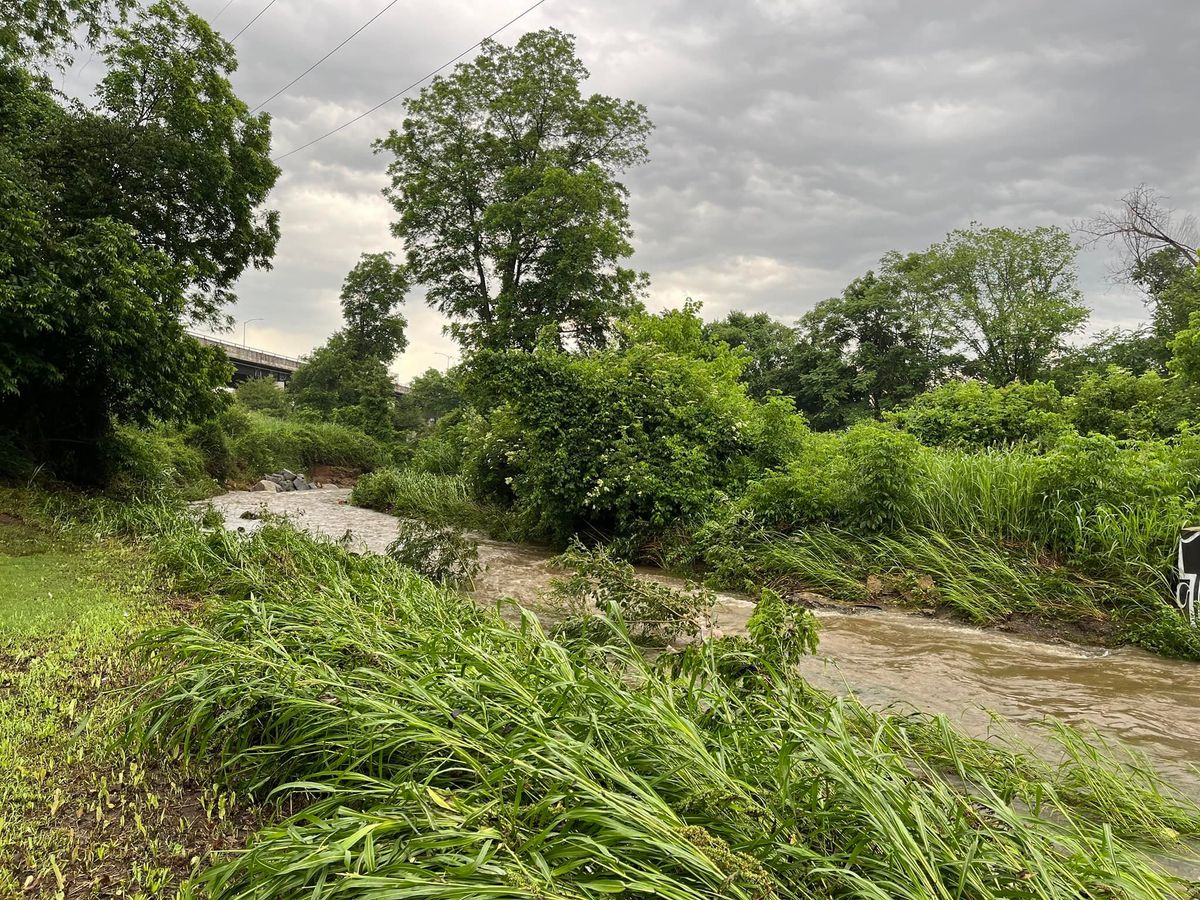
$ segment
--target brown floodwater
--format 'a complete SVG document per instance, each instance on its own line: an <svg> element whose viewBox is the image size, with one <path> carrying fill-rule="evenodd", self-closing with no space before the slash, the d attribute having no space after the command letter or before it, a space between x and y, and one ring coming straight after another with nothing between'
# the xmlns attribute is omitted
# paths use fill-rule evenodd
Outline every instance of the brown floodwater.
<svg viewBox="0 0 1200 900"><path fill-rule="evenodd" d="M821 648L803 665L803 675L821 688L854 693L871 707L944 713L968 733L983 736L994 727L993 713L1022 728L1022 737L1036 741L1035 724L1051 717L1088 728L1143 751L1174 784L1200 797L1200 773L1193 767L1200 750L1200 690L1193 683L1200 671L1197 664L1167 660L1133 649L1107 650L1041 642L895 612L875 611L850 614L818 610ZM351 543L358 550L382 552L395 536L395 517L347 505L348 489L323 489L282 494L231 492L211 501L226 518L227 527L253 529L258 522L239 518L243 512L265 508L289 516L302 528L339 539L349 531ZM550 553L539 549L480 539L479 553L484 569L473 594L482 603L509 596L537 610L541 596L556 573L549 566ZM735 594L720 594L713 626L726 634L743 632L754 602ZM641 569L644 576L678 584L661 573Z"/></svg>

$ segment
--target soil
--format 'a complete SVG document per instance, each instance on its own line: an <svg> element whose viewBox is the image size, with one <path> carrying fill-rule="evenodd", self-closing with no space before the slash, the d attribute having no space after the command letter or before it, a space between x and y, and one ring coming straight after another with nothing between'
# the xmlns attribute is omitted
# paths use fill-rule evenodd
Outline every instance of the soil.
<svg viewBox="0 0 1200 900"><path fill-rule="evenodd" d="M1004 621L993 626L997 631L1050 643L1110 648L1122 645L1116 625L1108 618L1100 616L1063 621L1027 613L1013 613Z"/></svg>
<svg viewBox="0 0 1200 900"><path fill-rule="evenodd" d="M354 468L323 465L313 466L309 473L309 479L310 483L325 485L335 485L339 487L353 487L361 475L361 470Z"/></svg>

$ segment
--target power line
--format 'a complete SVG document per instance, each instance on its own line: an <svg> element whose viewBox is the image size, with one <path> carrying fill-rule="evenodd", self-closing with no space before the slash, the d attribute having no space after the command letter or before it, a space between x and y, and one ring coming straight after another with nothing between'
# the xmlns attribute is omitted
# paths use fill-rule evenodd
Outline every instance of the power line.
<svg viewBox="0 0 1200 900"><path fill-rule="evenodd" d="M512 25L543 4L547 0L538 0L513 18L453 58L406 87L362 113L320 136L302 145L273 158L276 162L310 147L367 117L433 77Z"/></svg>
<svg viewBox="0 0 1200 900"><path fill-rule="evenodd" d="M231 43L237 41L239 37L255 23L277 0L270 0L249 22L230 39Z"/></svg>
<svg viewBox="0 0 1200 900"><path fill-rule="evenodd" d="M362 32L381 16L396 4L400 0L391 0L388 4L350 35L293 79L266 99L258 104L250 110L252 114L282 94L333 55Z"/></svg>
<svg viewBox="0 0 1200 900"><path fill-rule="evenodd" d="M210 21L210 25L215 23L234 1L235 0L226 0L225 4L222 7L214 17Z"/></svg>

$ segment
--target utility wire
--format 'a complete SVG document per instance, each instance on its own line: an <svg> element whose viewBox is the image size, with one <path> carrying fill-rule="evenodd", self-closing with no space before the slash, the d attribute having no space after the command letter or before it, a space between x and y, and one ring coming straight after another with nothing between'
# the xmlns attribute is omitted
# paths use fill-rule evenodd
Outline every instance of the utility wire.
<svg viewBox="0 0 1200 900"><path fill-rule="evenodd" d="M252 113L257 111L293 86L357 36L397 3L400 0L390 0L387 5L351 34L297 76L266 99L255 106L249 111Z"/></svg>
<svg viewBox="0 0 1200 900"><path fill-rule="evenodd" d="M249 22L230 39L231 43L237 41L239 37L255 23L277 0L270 0Z"/></svg>
<svg viewBox="0 0 1200 900"><path fill-rule="evenodd" d="M225 4L222 7L210 21L210 25L215 23L234 1L235 0L226 0Z"/></svg>
<svg viewBox="0 0 1200 900"><path fill-rule="evenodd" d="M354 124L362 120L433 77L512 25L543 4L547 0L538 0L535 3L453 58L406 87L362 113L335 128L308 142L273 158L276 162L308 148Z"/></svg>

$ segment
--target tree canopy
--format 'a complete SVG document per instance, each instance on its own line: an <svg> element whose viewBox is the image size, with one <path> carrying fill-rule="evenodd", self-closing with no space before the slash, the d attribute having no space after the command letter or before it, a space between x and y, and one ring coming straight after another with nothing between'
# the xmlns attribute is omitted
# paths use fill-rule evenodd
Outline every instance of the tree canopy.
<svg viewBox="0 0 1200 900"><path fill-rule="evenodd" d="M115 29L101 51L110 68L98 87L96 109L62 102L43 80L10 60L0 64L0 277L0 423L45 461L59 461L60 474L100 478L98 449L115 422L192 421L212 413L220 400L214 389L228 378L227 363L219 350L201 347L184 329L185 320L218 320L220 307L232 299L229 287L249 264L265 265L274 249L278 225L262 205L279 172L269 160L269 120L249 116L227 82L235 66L232 48L178 2L167 0L143 9L129 26ZM103 25L102 4L52 4L74 23ZM34 49L50 41L50 32L37 28L14 39ZM19 29L21 19L8 16L4 26Z"/></svg>
<svg viewBox="0 0 1200 900"><path fill-rule="evenodd" d="M346 276L340 295L347 340L353 353L364 358L377 358L388 364L407 347L406 320L397 310L404 300L409 287L409 281L406 269L391 262L393 254L385 253L365 253Z"/></svg>
<svg viewBox="0 0 1200 900"><path fill-rule="evenodd" d="M56 56L65 63L76 46L76 35L80 33L89 44L96 45L134 4L134 0L16 0L0 5L0 53L11 60Z"/></svg>
<svg viewBox="0 0 1200 900"><path fill-rule="evenodd" d="M405 335L406 319L396 311L404 300L409 284L406 268L393 263L391 253L364 253L344 279L340 298L346 325L311 354L293 375L287 387L288 394L299 407L356 428L382 440L394 438L398 419L395 385L387 367L408 343Z"/></svg>
<svg viewBox="0 0 1200 900"><path fill-rule="evenodd" d="M431 83L407 103L404 126L376 144L377 150L391 152L389 197L399 215L392 232L405 243L412 278L426 287L427 302L450 318L449 331L465 349L532 348L545 325L557 326L560 342L595 348L606 344L614 319L638 307L645 277L621 264L632 252L626 189L617 176L646 159L646 139L651 127L644 106L581 90L589 74L576 55L574 38L555 29L526 33L512 48L485 40L477 57Z"/></svg>
<svg viewBox="0 0 1200 900"><path fill-rule="evenodd" d="M747 363L743 373L743 378L752 397L762 398L770 392L781 388L780 374L789 365L796 350L797 336L793 329L762 312L750 314L734 309L724 319L706 324L705 335L708 340L722 342L733 348L741 348L747 354Z"/></svg>
<svg viewBox="0 0 1200 900"><path fill-rule="evenodd" d="M969 356L966 370L1001 386L1016 380L1034 381L1045 373L1054 356L1066 349L1066 337L1080 329L1090 313L1082 302L1075 267L1076 248L1067 233L1058 227L1010 228L987 228L976 225L952 232L944 242L934 245L916 258L916 273L920 278L930 303L944 302L955 313L951 319L953 332Z"/></svg>

